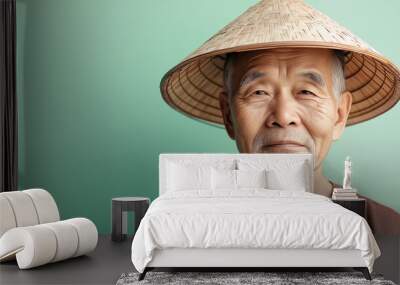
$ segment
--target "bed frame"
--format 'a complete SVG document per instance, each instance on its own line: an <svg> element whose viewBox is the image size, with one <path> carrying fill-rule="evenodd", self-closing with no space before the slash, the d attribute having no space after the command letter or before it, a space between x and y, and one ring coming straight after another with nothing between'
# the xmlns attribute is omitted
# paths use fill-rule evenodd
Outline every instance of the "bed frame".
<svg viewBox="0 0 400 285"><path fill-rule="evenodd" d="M147 272L155 269L166 268L202 269L202 271L214 271L222 268L237 271L254 271L254 269L261 271L282 268L288 269L305 268L315 269L316 268L352 268L355 270L361 271L367 280L371 280L370 274L365 262L362 258L360 250L351 250L347 249L341 250L319 249L265 249L243 248L209 248L205 249L193 248L170 248L155 250L153 258L144 270L139 276L139 280L143 280ZM160 154L159 165L159 172L160 176L159 183L159 189L160 195L166 191L165 187L166 175L166 161L176 159L181 160L187 158L210 159L241 158L247 159L258 158L267 158L271 160L286 158L284 159L305 160L313 170L313 160L311 154L210 154ZM311 171L309 179L313 179L313 171ZM308 190L312 192L312 188Z"/></svg>
<svg viewBox="0 0 400 285"><path fill-rule="evenodd" d="M321 268L332 269L340 267L352 268L362 272L367 281L372 279L359 250L339 250L317 249L243 249L234 248L218 249L212 248L208 249L186 248L169 248L171 249L155 250L153 259L139 276L139 280L143 279L148 271L158 268L171 268L200 269L208 271L215 271L212 269L233 269L233 271L251 271L256 268L261 271L274 268L279 269L284 268L288 270L291 268Z"/></svg>

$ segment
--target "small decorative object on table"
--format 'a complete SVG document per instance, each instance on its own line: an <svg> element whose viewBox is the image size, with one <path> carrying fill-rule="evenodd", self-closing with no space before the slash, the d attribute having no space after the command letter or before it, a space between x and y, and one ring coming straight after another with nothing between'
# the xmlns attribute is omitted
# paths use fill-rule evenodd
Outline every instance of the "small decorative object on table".
<svg viewBox="0 0 400 285"><path fill-rule="evenodd" d="M357 194L357 190L351 186L352 166L351 160L349 156L347 156L345 162L344 166L344 171L343 188L333 188L332 201L356 213L365 218L366 216L366 200L364 199L358 198Z"/></svg>
<svg viewBox="0 0 400 285"><path fill-rule="evenodd" d="M135 216L135 224L134 233L135 233L150 204L150 199L145 197L121 197L117 198L112 198L112 241L121 241L126 239L127 229L127 211L133 211Z"/></svg>
<svg viewBox="0 0 400 285"><path fill-rule="evenodd" d="M355 189L350 189L334 188L333 190L332 199L343 200L351 200L358 199L357 192L357 190Z"/></svg>
<svg viewBox="0 0 400 285"><path fill-rule="evenodd" d="M333 190L332 199L335 200L353 200L358 198L356 189L352 188L351 183L352 169L352 165L351 160L349 156L347 156L345 162L343 185L343 188L334 188Z"/></svg>
<svg viewBox="0 0 400 285"><path fill-rule="evenodd" d="M347 156L345 162L344 176L343 183L343 189L352 189L351 184L352 167L352 163L350 157L351 156Z"/></svg>

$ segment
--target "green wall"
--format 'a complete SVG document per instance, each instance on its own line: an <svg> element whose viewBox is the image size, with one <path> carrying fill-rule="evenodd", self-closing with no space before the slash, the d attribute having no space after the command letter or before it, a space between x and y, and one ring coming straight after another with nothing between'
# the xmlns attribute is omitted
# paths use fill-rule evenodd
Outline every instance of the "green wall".
<svg viewBox="0 0 400 285"><path fill-rule="evenodd" d="M112 197L142 195L155 199L158 189L158 154L168 152L237 152L234 142L227 137L225 131L187 118L168 107L161 98L159 84L162 75L221 28L257 1L252 0L56 0L17 0L17 44L19 119L19 162L20 188L43 187L51 192L58 203L62 218L85 216L93 220L103 234L110 231L110 202ZM348 128L340 141L335 143L325 163L325 174L339 182L342 178L343 160L348 153L353 157L354 183L361 193L400 211L400 175L398 166L400 159L400 135L399 131L400 109L399 104L386 114L374 120ZM400 66L400 41L395 28L400 26L399 16L400 4L399 0L373 1L356 0L348 1L309 0L308 2L352 30Z"/></svg>

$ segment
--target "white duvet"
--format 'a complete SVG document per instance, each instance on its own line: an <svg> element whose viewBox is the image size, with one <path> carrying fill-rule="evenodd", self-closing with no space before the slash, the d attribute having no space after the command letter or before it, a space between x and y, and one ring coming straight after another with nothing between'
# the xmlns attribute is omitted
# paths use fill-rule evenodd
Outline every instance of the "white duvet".
<svg viewBox="0 0 400 285"><path fill-rule="evenodd" d="M334 203L329 199L323 196L306 192L257 189L242 189L238 191L183 191L166 193L154 200L140 224L132 243L132 261L136 269L141 273L152 258L154 249L175 248L273 248L332 249L359 249L367 267L371 273L374 261L381 254L366 220L354 213Z"/></svg>

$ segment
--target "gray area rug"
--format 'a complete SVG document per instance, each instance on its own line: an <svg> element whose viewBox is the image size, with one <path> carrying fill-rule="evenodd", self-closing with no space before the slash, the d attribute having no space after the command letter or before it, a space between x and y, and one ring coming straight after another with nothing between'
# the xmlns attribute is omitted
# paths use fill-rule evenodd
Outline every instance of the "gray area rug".
<svg viewBox="0 0 400 285"><path fill-rule="evenodd" d="M340 285L349 284L373 284L396 285L392 281L384 280L382 276L372 274L373 281L366 280L360 272L159 272L151 271L146 274L145 280L137 281L139 273L123 273L116 284L121 285L146 284L155 284L159 285L168 284L176 285L191 284L211 284L215 285L220 284L226 285L239 284L282 284L286 285L297 284L326 284L331 285L336 284Z"/></svg>

